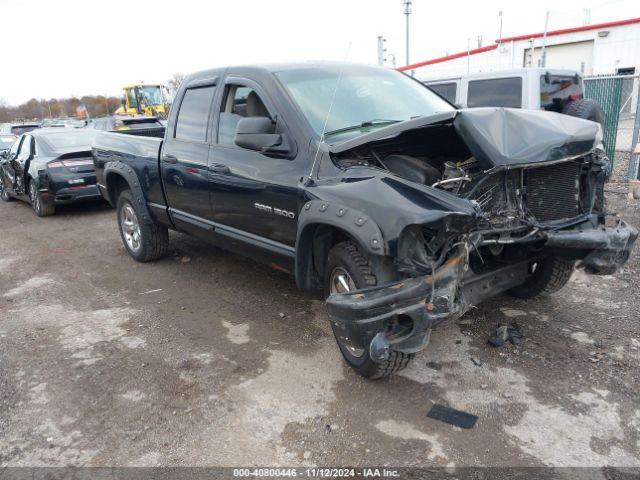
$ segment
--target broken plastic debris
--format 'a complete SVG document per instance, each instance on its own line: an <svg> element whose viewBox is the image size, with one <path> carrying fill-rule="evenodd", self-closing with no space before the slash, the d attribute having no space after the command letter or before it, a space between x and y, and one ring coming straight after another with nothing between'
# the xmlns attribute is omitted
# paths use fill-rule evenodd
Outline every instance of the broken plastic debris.
<svg viewBox="0 0 640 480"><path fill-rule="evenodd" d="M439 404L435 404L427 414L427 417L435 419L465 429L469 429L474 427L478 417L474 415L458 410Z"/></svg>

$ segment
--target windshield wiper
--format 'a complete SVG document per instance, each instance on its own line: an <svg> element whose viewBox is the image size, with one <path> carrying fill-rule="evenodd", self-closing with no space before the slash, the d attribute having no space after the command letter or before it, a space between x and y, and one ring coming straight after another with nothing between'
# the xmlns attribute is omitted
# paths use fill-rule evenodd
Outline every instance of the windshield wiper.
<svg viewBox="0 0 640 480"><path fill-rule="evenodd" d="M400 120L384 119L373 119L362 122L357 125L349 126L338 129L332 130L325 133L325 137L327 136L345 132L357 129L375 126L382 126L400 122Z"/></svg>

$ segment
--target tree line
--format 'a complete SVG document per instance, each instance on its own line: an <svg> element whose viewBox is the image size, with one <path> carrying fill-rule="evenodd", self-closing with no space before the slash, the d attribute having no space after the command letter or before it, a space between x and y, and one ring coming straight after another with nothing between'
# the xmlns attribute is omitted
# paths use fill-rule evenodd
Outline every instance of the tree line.
<svg viewBox="0 0 640 480"><path fill-rule="evenodd" d="M90 117L96 117L111 114L121 105L121 100L119 97L96 95L98 96L88 96L53 99L37 99L33 98L23 104L16 106L10 106L0 100L0 122L7 122L25 120L33 121L48 118L55 118L77 116L85 118L84 107Z"/></svg>
<svg viewBox="0 0 640 480"><path fill-rule="evenodd" d="M54 99L39 99L33 98L19 106L10 106L0 98L0 123L24 120L32 121L48 118L56 118L78 116L86 119L84 108L90 118L113 114L121 105L121 97L97 95L88 95L88 96ZM174 95L184 78L183 73L175 73L166 83L171 93Z"/></svg>

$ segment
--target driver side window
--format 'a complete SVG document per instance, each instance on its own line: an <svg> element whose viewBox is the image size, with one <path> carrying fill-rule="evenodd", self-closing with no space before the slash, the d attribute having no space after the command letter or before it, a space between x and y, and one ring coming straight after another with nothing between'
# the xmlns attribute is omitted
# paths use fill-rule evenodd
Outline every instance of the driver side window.
<svg viewBox="0 0 640 480"><path fill-rule="evenodd" d="M18 155L18 159L22 161L27 159L31 156L32 150L32 137L29 135L25 135L22 142Z"/></svg>
<svg viewBox="0 0 640 480"><path fill-rule="evenodd" d="M17 153L22 142L25 136L24 135L15 141L11 148L9 152L8 158L13 159L17 156Z"/></svg>
<svg viewBox="0 0 640 480"><path fill-rule="evenodd" d="M219 122L218 137L218 144L235 146L235 133L237 124L242 118L251 117L267 117L272 118L264 103L257 92L251 88L241 85L228 84L226 87L224 99L222 103Z"/></svg>

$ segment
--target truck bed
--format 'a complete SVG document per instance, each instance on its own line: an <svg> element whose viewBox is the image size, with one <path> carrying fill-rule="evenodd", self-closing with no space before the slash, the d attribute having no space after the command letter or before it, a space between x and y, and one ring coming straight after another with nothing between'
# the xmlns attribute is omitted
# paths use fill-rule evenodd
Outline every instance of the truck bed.
<svg viewBox="0 0 640 480"><path fill-rule="evenodd" d="M109 162L117 162L131 168L136 178L140 179L147 201L160 205L165 204L161 183L159 157L163 141L162 138L132 135L124 135L120 133L106 132L101 132L96 135L93 144L92 149L98 185L107 199L112 202L104 188L107 183L105 177L105 168L109 167Z"/></svg>

